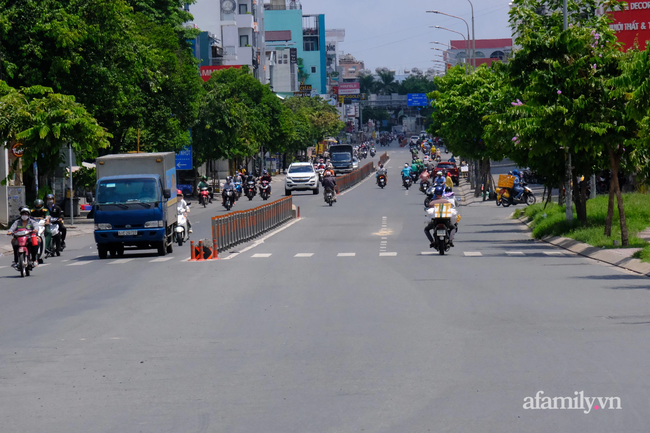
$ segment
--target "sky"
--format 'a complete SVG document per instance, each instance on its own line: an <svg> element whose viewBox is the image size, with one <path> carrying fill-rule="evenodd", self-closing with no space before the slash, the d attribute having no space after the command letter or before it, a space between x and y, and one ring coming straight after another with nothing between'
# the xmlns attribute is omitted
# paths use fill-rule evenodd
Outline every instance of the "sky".
<svg viewBox="0 0 650 433"><path fill-rule="evenodd" d="M342 28L346 30L345 42L339 45L339 50L354 55L357 60L363 60L367 69L373 70L378 67L386 67L400 71L417 67L424 70L436 65L432 60L440 53L429 48L437 46L429 42L437 41L449 44L450 39L461 39L460 35L446 31L428 27L437 25L467 34L467 26L460 20L426 12L428 10L436 10L464 18L468 22L471 32L471 9L469 0L301 0L304 14L324 13L326 28ZM474 7L476 39L510 38L511 32L508 23L508 0L472 0Z"/></svg>

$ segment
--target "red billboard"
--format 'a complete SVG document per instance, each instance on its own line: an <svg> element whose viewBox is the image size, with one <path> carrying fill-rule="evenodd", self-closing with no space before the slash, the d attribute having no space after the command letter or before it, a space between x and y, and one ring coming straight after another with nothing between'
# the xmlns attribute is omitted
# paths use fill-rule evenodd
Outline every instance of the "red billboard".
<svg viewBox="0 0 650 433"><path fill-rule="evenodd" d="M203 80L207 82L210 78L213 72L215 71L233 68L240 69L242 68L242 65L223 65L221 66L201 66L200 69L200 75Z"/></svg>
<svg viewBox="0 0 650 433"><path fill-rule="evenodd" d="M339 95L352 95L359 94L360 92L360 83L356 82L358 83L340 83L339 86Z"/></svg>
<svg viewBox="0 0 650 433"><path fill-rule="evenodd" d="M629 2L626 9L612 13L612 17L614 21L610 24L610 28L615 31L618 40L624 44L623 50L626 50L632 47L637 41L641 50L645 50L647 41L650 40L650 1L644 1L640 2Z"/></svg>

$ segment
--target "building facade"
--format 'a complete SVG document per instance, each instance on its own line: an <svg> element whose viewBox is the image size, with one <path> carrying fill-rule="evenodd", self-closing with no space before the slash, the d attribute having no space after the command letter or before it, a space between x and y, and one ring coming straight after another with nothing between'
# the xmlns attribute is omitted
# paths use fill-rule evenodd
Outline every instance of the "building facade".
<svg viewBox="0 0 650 433"><path fill-rule="evenodd" d="M355 81L358 77L359 72L365 69L365 65L363 61L356 60L352 54L345 54L339 57L339 64L342 69L342 75L341 79L344 81Z"/></svg>
<svg viewBox="0 0 650 433"><path fill-rule="evenodd" d="M296 51L299 82L310 86L316 94L323 94L326 90L327 79L326 66L325 19L324 14L310 15L304 15L300 3L293 1L287 2L283 0L274 0L269 4L265 4L265 25L266 31L291 31L291 40L284 43L287 48L294 48Z"/></svg>
<svg viewBox="0 0 650 433"><path fill-rule="evenodd" d="M191 5L190 10L194 18L193 25L204 31L195 42L195 56L201 60L201 66L248 66L253 70L254 74L262 83L266 85L266 62L264 36L264 7L258 4L258 0L197 0L196 4Z"/></svg>

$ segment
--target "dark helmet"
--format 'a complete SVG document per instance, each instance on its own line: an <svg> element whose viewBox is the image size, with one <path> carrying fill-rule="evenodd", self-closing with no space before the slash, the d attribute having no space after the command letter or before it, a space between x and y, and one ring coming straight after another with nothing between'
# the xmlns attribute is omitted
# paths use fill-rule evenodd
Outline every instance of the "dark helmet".
<svg viewBox="0 0 650 433"><path fill-rule="evenodd" d="M446 187L445 190L446 193L452 192L452 188L450 187Z"/></svg>
<svg viewBox="0 0 650 433"><path fill-rule="evenodd" d="M53 194L47 194L45 197L46 200L54 200L55 198Z"/></svg>
<svg viewBox="0 0 650 433"><path fill-rule="evenodd" d="M44 205L44 201L40 199L36 199L34 202L34 207L37 209L41 209Z"/></svg>
<svg viewBox="0 0 650 433"><path fill-rule="evenodd" d="M31 212L29 208L25 206L21 207L19 212L21 216L22 215L25 214L30 215Z"/></svg>
<svg viewBox="0 0 650 433"><path fill-rule="evenodd" d="M439 186L434 189L434 195L437 196L442 196L444 192L444 188L441 186Z"/></svg>
<svg viewBox="0 0 650 433"><path fill-rule="evenodd" d="M202 181L207 181L207 177L205 176L203 176L201 177Z"/></svg>

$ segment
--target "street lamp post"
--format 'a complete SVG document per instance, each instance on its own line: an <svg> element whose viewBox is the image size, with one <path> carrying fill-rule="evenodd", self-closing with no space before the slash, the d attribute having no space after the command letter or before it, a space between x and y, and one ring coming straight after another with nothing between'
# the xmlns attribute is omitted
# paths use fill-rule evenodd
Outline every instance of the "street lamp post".
<svg viewBox="0 0 650 433"><path fill-rule="evenodd" d="M474 12L473 3L469 0L467 1L471 4L472 24L472 42L473 48L472 46L474 63L473 66L475 70L476 67L476 47L475 40L476 42L475 35Z"/></svg>
<svg viewBox="0 0 650 433"><path fill-rule="evenodd" d="M568 147L565 149L566 153L565 162L566 180L565 197L566 209L566 213L565 213L567 221L572 221L573 217L572 206L572 170L571 166L572 164L572 160L570 150ZM565 32L568 28L568 17L567 0L564 0L563 5L563 26Z"/></svg>
<svg viewBox="0 0 650 433"><path fill-rule="evenodd" d="M462 37L465 42L466 59L470 57L469 55L469 51L468 46L469 46L468 41L465 37L463 33L440 26L430 26L430 27L444 30L458 34Z"/></svg>
<svg viewBox="0 0 650 433"><path fill-rule="evenodd" d="M466 24L467 31L467 35L466 46L470 45L469 44L470 36L470 32L469 25L466 20L458 16L453 15L445 13L440 11L435 10L433 11L427 11L427 13L433 13L442 15L458 19L462 21ZM474 48L473 55L472 70L473 72L476 66L475 49Z"/></svg>

